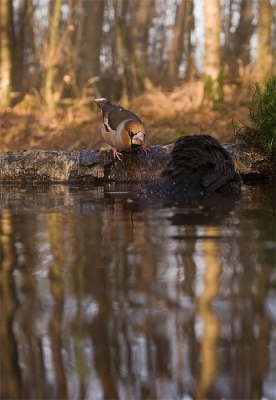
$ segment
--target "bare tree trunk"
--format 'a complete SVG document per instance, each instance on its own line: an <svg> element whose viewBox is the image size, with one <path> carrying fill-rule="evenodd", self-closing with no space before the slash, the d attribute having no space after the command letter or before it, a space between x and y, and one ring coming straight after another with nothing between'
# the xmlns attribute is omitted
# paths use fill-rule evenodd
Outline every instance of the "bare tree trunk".
<svg viewBox="0 0 276 400"><path fill-rule="evenodd" d="M186 16L186 20L185 24L186 26L185 31L186 29L187 44L185 49L186 53L186 71L185 76L187 80L191 80L195 79L197 74L194 55L194 46L192 43L192 33L194 29L194 15L193 17L194 2L193 0L189 0L187 6Z"/></svg>
<svg viewBox="0 0 276 400"><path fill-rule="evenodd" d="M58 94L60 97L73 99L71 98L79 97L79 91L77 85L77 66L81 57L80 52L81 44L83 43L82 39L83 29L83 18L84 14L83 5L83 0L67 0L67 5L69 10L65 26L64 23L61 30L62 34L58 47L57 54L62 53L64 61L63 64L63 71L60 70ZM81 68L84 63L86 62L81 62Z"/></svg>
<svg viewBox="0 0 276 400"><path fill-rule="evenodd" d="M57 43L57 39L59 28L62 0L55 0L50 26L50 38L49 45L48 64L46 72L45 83L45 99L47 106L49 116L52 120L55 116L55 111L56 103L54 97L54 83L56 72L56 58L57 54L56 53L58 45Z"/></svg>
<svg viewBox="0 0 276 400"><path fill-rule="evenodd" d="M119 66L122 72L122 85L121 104L127 108L129 102L128 79L128 59L126 53L125 44L125 40L126 20L125 20L127 9L127 0L121 0L120 2L117 0L113 0L113 6L115 14L116 38L116 47L119 64Z"/></svg>
<svg viewBox="0 0 276 400"><path fill-rule="evenodd" d="M257 76L263 79L267 79L269 77L273 74L273 69L274 53L272 45L271 28L272 23L273 19L273 12L270 0L258 0L258 23L257 27L258 43L258 52L256 66L256 72Z"/></svg>
<svg viewBox="0 0 276 400"><path fill-rule="evenodd" d="M205 38L204 61L204 93L205 101L212 103L224 100L223 99L223 88L220 51L220 36L221 28L220 11L219 0L205 0L204 5L205 29Z"/></svg>
<svg viewBox="0 0 276 400"><path fill-rule="evenodd" d="M250 40L254 31L253 18L253 0L239 0L238 2L235 0L230 0L229 5L223 7L228 10L225 13L224 19L222 22L224 28L223 32L225 35L226 39L223 50L223 64L227 64L229 68L229 76L230 80L234 80L237 78L242 79L239 75L240 67L244 67L250 64L251 60L250 52L251 48ZM236 3L240 3L240 15L239 22L235 31L235 33L231 33L231 30L233 22L233 15L238 4Z"/></svg>
<svg viewBox="0 0 276 400"><path fill-rule="evenodd" d="M177 6L175 20L174 30L173 37L169 51L168 74L171 85L173 85L177 82L178 74L179 67L182 59L183 54L184 34L184 28L186 16L187 6L187 0L181 0L180 4Z"/></svg>
<svg viewBox="0 0 276 400"><path fill-rule="evenodd" d="M132 27L132 35L131 58L133 81L133 85L134 92L139 92L144 90L146 86L147 68L147 54L149 31L154 9L154 0L136 0L134 7L134 21Z"/></svg>
<svg viewBox="0 0 276 400"><path fill-rule="evenodd" d="M14 58L16 73L14 79L14 86L16 91L22 91L23 87L23 81L22 76L24 76L23 66L24 62L25 38L26 11L28 0L20 0L18 16L18 20L17 27L18 31L16 33L15 60Z"/></svg>
<svg viewBox="0 0 276 400"><path fill-rule="evenodd" d="M36 50L34 34L34 16L35 8L32 0L20 0L19 13L17 25L16 40L14 63L14 69L17 73L14 73L14 86L16 91L23 92L22 95L32 87L39 88L40 84L39 62Z"/></svg>
<svg viewBox="0 0 276 400"><path fill-rule="evenodd" d="M26 41L28 45L29 50L28 65L29 70L32 65L31 72L28 70L28 86L26 89L32 88L41 89L41 78L42 78L40 70L40 62L37 50L37 42L35 36L35 14L36 8L33 1L27 0L27 20L26 25L27 23Z"/></svg>
<svg viewBox="0 0 276 400"><path fill-rule="evenodd" d="M105 0L83 0L84 21L83 22L83 40L81 52L81 64L80 68L79 77L80 86L82 87L85 82L92 77L99 76L100 72L100 55L102 39L102 31L103 19L105 4Z"/></svg>
<svg viewBox="0 0 276 400"><path fill-rule="evenodd" d="M6 107L10 105L10 96L12 89L12 69L13 29L13 21L12 2L9 0L0 0L0 106Z"/></svg>
<svg viewBox="0 0 276 400"><path fill-rule="evenodd" d="M253 16L252 9L252 0L242 0L241 5L240 16L240 20L237 28L235 32L235 57L241 60L244 66L250 64L250 40L254 30L254 27L252 21Z"/></svg>

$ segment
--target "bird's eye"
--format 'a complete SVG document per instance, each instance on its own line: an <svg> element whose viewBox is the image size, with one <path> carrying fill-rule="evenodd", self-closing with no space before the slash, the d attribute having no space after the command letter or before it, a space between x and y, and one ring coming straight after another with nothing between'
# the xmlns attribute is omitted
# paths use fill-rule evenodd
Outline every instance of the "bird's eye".
<svg viewBox="0 0 276 400"><path fill-rule="evenodd" d="M134 135L132 131L130 131L132 130L128 131L128 134L130 137L132 139Z"/></svg>

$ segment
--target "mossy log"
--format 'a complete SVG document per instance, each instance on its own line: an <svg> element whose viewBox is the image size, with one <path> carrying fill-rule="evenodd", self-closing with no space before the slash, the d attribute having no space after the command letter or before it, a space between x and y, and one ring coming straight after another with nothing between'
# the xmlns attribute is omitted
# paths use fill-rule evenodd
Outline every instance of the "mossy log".
<svg viewBox="0 0 276 400"><path fill-rule="evenodd" d="M123 158L122 162L113 159L113 153L109 150L95 151L91 150L73 151L53 151L31 150L10 151L5 153L0 153L0 182L42 182L46 183L63 182L92 182L96 180L124 182L147 181L151 181L158 178L163 168L167 161L173 145L160 145L151 147L147 154L140 151L129 153L123 153ZM265 156L252 152L239 149L234 145L226 145L225 147L229 152L235 164L237 171L244 175L249 175L260 174L260 176L275 177L275 163L272 159L268 161Z"/></svg>

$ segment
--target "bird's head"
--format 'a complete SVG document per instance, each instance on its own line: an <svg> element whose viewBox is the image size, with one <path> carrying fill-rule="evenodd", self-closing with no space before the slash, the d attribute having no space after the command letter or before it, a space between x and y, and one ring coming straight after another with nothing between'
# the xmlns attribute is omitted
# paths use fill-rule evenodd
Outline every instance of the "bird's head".
<svg viewBox="0 0 276 400"><path fill-rule="evenodd" d="M145 129L142 123L138 121L132 120L128 120L123 122L123 124L118 126L119 129L120 139L123 143L124 144L124 148L128 147L130 151L131 150L134 150L144 145L145 141Z"/></svg>

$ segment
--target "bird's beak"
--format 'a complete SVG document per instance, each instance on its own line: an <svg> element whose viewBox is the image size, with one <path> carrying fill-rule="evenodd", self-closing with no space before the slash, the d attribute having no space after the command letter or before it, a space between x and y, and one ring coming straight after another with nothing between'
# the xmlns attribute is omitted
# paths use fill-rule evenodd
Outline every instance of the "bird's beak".
<svg viewBox="0 0 276 400"><path fill-rule="evenodd" d="M142 131L138 131L133 137L132 140L132 144L139 146L143 145L145 141L145 135Z"/></svg>

